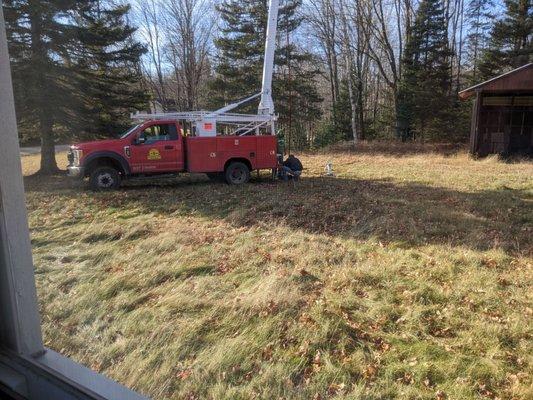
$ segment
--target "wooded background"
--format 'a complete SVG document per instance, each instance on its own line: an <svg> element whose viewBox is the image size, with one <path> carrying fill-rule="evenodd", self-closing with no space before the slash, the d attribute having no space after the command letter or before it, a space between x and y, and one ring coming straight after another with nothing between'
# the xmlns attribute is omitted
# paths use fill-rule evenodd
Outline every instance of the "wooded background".
<svg viewBox="0 0 533 400"><path fill-rule="evenodd" d="M408 141L464 141L468 137L470 104L459 102L457 93L462 89L532 61L533 18L531 0L281 0L273 98L280 117L279 129L292 149L316 148L347 140L394 139ZM21 141L27 143L40 141L43 149L42 174L56 171L53 146L55 142L102 138L118 134L130 124L129 113L139 110L182 111L196 109L213 109L260 91L260 85L268 0L135 0L131 1L95 0L8 0L3 2L7 28ZM247 111L255 112L253 104Z"/></svg>

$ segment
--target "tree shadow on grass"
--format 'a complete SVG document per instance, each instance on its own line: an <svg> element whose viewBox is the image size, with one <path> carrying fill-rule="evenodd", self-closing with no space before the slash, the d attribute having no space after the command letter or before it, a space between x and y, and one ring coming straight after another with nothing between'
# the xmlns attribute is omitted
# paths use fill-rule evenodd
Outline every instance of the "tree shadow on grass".
<svg viewBox="0 0 533 400"><path fill-rule="evenodd" d="M364 141L358 143L355 149L352 143L343 143L334 145L318 152L318 154L325 152L329 155L337 153L347 153L351 154L376 156L377 155L399 157L406 157L415 155L432 154L437 154L445 156L452 156L461 153L465 153L469 150L467 144L463 143L423 143L408 141L410 142L392 141Z"/></svg>
<svg viewBox="0 0 533 400"><path fill-rule="evenodd" d="M402 184L388 180L357 180L337 178L307 177L295 185L262 180L240 187L210 182L200 176L160 181L155 184L138 183L128 184L117 192L97 193L87 192L86 196L93 197L103 206L125 209L134 208L146 213L184 215L195 214L225 221L239 227L261 226L267 228L272 225L289 226L292 230L337 237L364 240L372 238L383 243L394 243L403 247L413 247L429 244L446 244L479 250L501 249L511 255L531 255L533 251L533 196L525 191L508 189L465 192L413 183ZM74 190L66 184L55 181L47 184L40 182L27 182L28 193L63 196L74 198L80 195L79 189Z"/></svg>

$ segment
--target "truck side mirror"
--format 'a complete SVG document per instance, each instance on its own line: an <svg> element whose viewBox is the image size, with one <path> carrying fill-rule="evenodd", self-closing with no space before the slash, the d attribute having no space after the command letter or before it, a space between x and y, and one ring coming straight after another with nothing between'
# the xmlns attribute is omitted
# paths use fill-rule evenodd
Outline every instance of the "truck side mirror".
<svg viewBox="0 0 533 400"><path fill-rule="evenodd" d="M146 141L146 137L143 135L139 136L135 141L135 144L140 145L140 144L144 144Z"/></svg>

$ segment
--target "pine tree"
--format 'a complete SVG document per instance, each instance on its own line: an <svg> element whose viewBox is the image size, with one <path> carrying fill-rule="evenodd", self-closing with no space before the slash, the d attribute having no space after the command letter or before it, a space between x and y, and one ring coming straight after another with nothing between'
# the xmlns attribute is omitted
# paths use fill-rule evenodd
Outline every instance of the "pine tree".
<svg viewBox="0 0 533 400"><path fill-rule="evenodd" d="M89 1L59 0L10 0L4 1L6 24L12 68L17 114L22 131L36 131L40 133L41 145L41 173L54 173L58 170L55 158L54 140L55 142L54 128L57 123L67 124L71 119L73 107L81 107L75 88L76 76L64 61L70 58L70 46L75 41L79 32L73 21L73 13L88 6Z"/></svg>
<svg viewBox="0 0 533 400"><path fill-rule="evenodd" d="M80 119L83 123L79 131L87 137L104 136L109 136L121 131L129 124L129 116L132 111L145 108L148 101L148 94L141 90L139 83L142 78L136 66L145 49L140 43L133 40L132 36L136 29L130 26L126 21L126 16L130 9L130 5L123 5L115 6L98 1L94 1L90 9L80 15L79 23L85 30L85 35L80 42L80 56L77 60L76 68L83 77L84 87L79 89L85 99L85 106L81 113L84 119Z"/></svg>
<svg viewBox="0 0 533 400"><path fill-rule="evenodd" d="M490 30L493 24L493 17L494 1L490 0L470 0L467 7L466 13L466 17L470 27L466 38L468 54L470 60L472 72L471 73L471 79L472 83L476 83L479 73L479 62L482 54L487 47L488 43Z"/></svg>
<svg viewBox="0 0 533 400"><path fill-rule="evenodd" d="M133 65L139 58L143 48L131 41L133 29L124 23L124 15L129 10L125 7L114 7L97 0L9 0L4 2L6 23L12 68L18 121L23 137L39 134L41 142L41 164L40 173L47 174L58 172L55 156L55 141L59 134L73 135L85 131L92 132L91 127L102 128L120 121L119 114L124 114L137 104L140 97L135 95Z"/></svg>
<svg viewBox="0 0 533 400"><path fill-rule="evenodd" d="M403 74L399 89L398 100L398 109L399 131L404 140L410 136L417 134L423 141L429 134L434 136L443 133L450 108L452 104L451 98L450 59L452 55L448 42L445 12L442 0L422 0L417 11L415 20L405 49L403 63Z"/></svg>
<svg viewBox="0 0 533 400"><path fill-rule="evenodd" d="M259 92L261 88L264 49L268 12L268 0L225 0L218 7L223 23L220 37L216 39L215 44L218 50L218 64L215 69L216 77L210 84L212 95L212 106L216 107ZM321 100L316 90L315 78L318 73L314 57L309 53L297 48L293 43L287 43L286 35L294 33L302 23L302 19L295 14L301 5L301 0L287 0L280 9L278 21L278 48L276 52L273 91L276 107L276 112L280 114L280 124L287 126L290 118L296 142L305 142L304 122L317 120L320 116L319 104ZM246 110L253 112L255 105L249 105Z"/></svg>
<svg viewBox="0 0 533 400"><path fill-rule="evenodd" d="M502 72L522 66L533 60L533 7L530 0L505 0L506 11L505 16L494 24L491 34L489 49L485 53L480 68L480 80L488 79Z"/></svg>

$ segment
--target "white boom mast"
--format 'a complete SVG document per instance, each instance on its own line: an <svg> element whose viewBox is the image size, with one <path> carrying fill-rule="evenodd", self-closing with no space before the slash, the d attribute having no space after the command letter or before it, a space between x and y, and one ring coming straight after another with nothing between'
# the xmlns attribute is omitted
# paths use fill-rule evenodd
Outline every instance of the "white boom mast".
<svg viewBox="0 0 533 400"><path fill-rule="evenodd" d="M277 23L279 7L279 0L269 0L269 7L262 82L262 92L228 105L216 111L201 111L158 113L140 113L132 114L132 119L141 121L146 120L160 120L169 119L184 120L194 124L197 136L211 137L217 136L217 123L231 127L231 134L242 136L252 134L260 134L260 129L267 130L268 134L276 135L275 124L276 119L272 91L272 86L277 30ZM260 96L261 98L257 114L239 114L228 112Z"/></svg>
<svg viewBox="0 0 533 400"><path fill-rule="evenodd" d="M279 0L270 0L266 37L264 61L261 97L258 113L264 115L274 115L274 104L272 96L272 83L275 52L276 46L277 28L279 4Z"/></svg>

